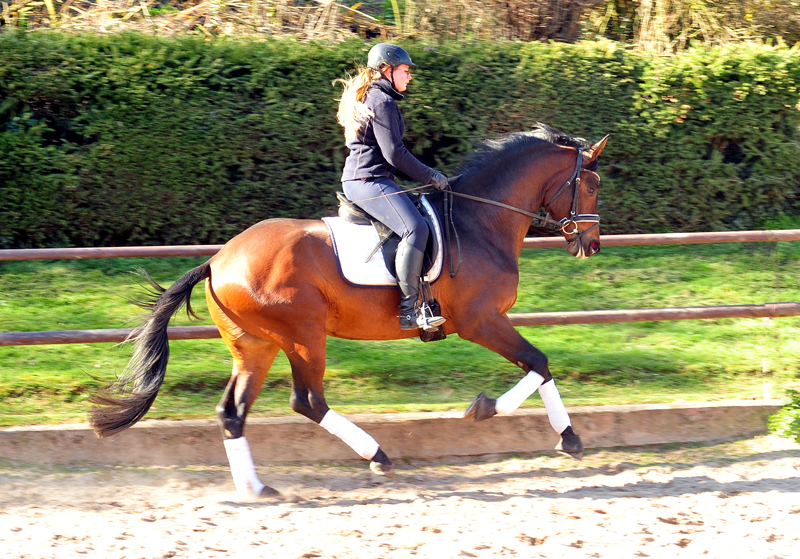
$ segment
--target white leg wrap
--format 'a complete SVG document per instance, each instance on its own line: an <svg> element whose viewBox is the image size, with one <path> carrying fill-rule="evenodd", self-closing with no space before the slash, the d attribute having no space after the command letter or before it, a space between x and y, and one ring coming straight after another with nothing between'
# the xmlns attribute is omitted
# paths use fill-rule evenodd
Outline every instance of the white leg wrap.
<svg viewBox="0 0 800 559"><path fill-rule="evenodd" d="M229 461L235 486L239 495L246 498L259 496L265 485L260 482L257 476L251 454L248 442L244 436L234 439L224 440L224 444Z"/></svg>
<svg viewBox="0 0 800 559"><path fill-rule="evenodd" d="M561 434L571 423L569 416L561 399L560 394L553 379L540 387L539 392L545 406L551 425L557 433Z"/></svg>
<svg viewBox="0 0 800 559"><path fill-rule="evenodd" d="M542 383L544 378L534 371L530 371L527 375L520 380L515 386L496 400L495 409L497 415L509 415L515 411L527 398L533 394Z"/></svg>
<svg viewBox="0 0 800 559"><path fill-rule="evenodd" d="M329 409L320 423L322 427L332 434L338 437L364 459L371 460L378 451L379 445L375 439L353 423L333 410Z"/></svg>

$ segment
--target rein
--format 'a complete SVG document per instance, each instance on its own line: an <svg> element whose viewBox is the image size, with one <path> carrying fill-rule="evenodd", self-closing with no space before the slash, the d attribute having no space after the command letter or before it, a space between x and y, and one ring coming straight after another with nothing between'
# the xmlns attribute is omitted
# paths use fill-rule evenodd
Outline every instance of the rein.
<svg viewBox="0 0 800 559"><path fill-rule="evenodd" d="M461 264L461 257L460 244L452 216L452 210L453 196L457 196L475 201L492 205L519 213L529 217L543 225L557 226L563 234L569 234L574 236L568 243L578 242L585 235L599 226L600 221L599 214L577 214L579 195L583 156L583 148L578 148L576 163L573 173L550 201L544 204L545 210L548 211L548 215L544 216L501 202L489 199L458 192L448 189L444 191L445 234L446 246L450 247L449 234L451 227L456 236L458 255L458 263L454 271L453 264L453 258L449 259L450 277L454 278ZM547 207L561 195L571 184L573 188L573 201L569 216L557 221L550 218ZM594 224L586 230L581 231L577 224L589 222ZM451 178L451 181L455 181L463 175L459 175Z"/></svg>
<svg viewBox="0 0 800 559"><path fill-rule="evenodd" d="M574 240L580 239L585 234L599 226L600 219L598 214L578 214L577 209L579 197L580 181L580 174L582 170L583 150L579 148L575 168L572 174L551 200L544 204L545 209L561 195L570 185L574 185L573 196L573 201L569 216L557 221L549 217L549 209L547 216L542 216L537 213L530 212L498 201L453 191L444 191L453 195L514 211L532 218L543 225L557 226L563 234L578 235ZM577 224L585 222L594 223L593 227L581 232ZM457 175L450 180L454 181L463 175ZM572 230L567 229L572 225Z"/></svg>
<svg viewBox="0 0 800 559"><path fill-rule="evenodd" d="M554 220L548 216L542 216L536 213L531 212L494 200L453 191L448 189L442 192L446 195L452 195L496 206L517 212L537 220L541 225L561 226L562 223ZM428 184L402 190L397 192L386 194L382 194L374 197L358 200L352 202L357 205L361 203L374 200L423 190L434 185L430 183ZM458 180L463 175L456 175L448 179L452 182ZM572 178L564 185L568 185L572 180Z"/></svg>
<svg viewBox="0 0 800 559"><path fill-rule="evenodd" d="M562 223L554 220L547 216L542 216L536 213L530 212L517 207L493 200L475 196L453 191L446 191L453 195L492 205L517 212L532 218L540 223L544 225L550 225L557 226Z"/></svg>
<svg viewBox="0 0 800 559"><path fill-rule="evenodd" d="M454 196L460 197L514 211L531 218L541 225L558 227L561 233L574 236L568 243L579 241L583 236L599 226L600 221L599 214L577 214L579 195L583 157L583 149L579 147L575 168L570 177L552 198L543 205L548 214L544 216L507 204L498 201L454 191L448 187L442 191L444 196L443 200L445 235L445 244L449 249L451 245L450 238L450 229L455 236L458 255L458 261L455 267L452 258L448 259L449 263L449 273L452 279L457 275L462 260L460 242L453 219L452 211ZM554 202L569 186L573 186L573 201L569 216L557 221L549 217L549 213L548 206ZM381 198L423 190L434 185L430 184L415 187L352 202L356 204ZM578 223L594 223L588 229L581 231ZM457 175L449 178L450 182L455 182L463 175Z"/></svg>

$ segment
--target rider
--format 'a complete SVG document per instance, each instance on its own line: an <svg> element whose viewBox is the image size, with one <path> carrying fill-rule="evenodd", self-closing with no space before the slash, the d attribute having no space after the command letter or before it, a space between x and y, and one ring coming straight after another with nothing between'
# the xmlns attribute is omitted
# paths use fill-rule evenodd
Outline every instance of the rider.
<svg viewBox="0 0 800 559"><path fill-rule="evenodd" d="M400 236L395 262L400 298L400 328L406 330L438 326L446 320L442 317L425 317L419 299L419 295L424 253L429 233L427 225L411 201L393 181L395 172L399 171L423 184L431 184L441 190L448 188L448 179L444 174L423 164L410 153L402 142L405 125L397 104L411 79L410 68L415 66L407 52L398 45L380 43L371 48L368 55L368 66L348 80L342 80L344 87L337 115L339 123L344 127L346 144L350 151L345 163L342 178L343 191L348 198Z"/></svg>

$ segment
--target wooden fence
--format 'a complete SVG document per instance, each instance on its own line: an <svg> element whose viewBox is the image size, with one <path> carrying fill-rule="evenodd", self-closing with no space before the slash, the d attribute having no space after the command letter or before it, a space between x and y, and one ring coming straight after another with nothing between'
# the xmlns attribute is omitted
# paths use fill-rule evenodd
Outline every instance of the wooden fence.
<svg viewBox="0 0 800 559"><path fill-rule="evenodd" d="M686 307L508 314L514 326L553 325L697 319L759 317L783 317L800 315L800 302L780 302L757 305L743 305L696 307ZM0 250L0 261L28 261L35 260L194 256L211 256L220 250L223 245L195 245L189 246L85 248ZM633 235L601 235L601 246L632 246L653 245L793 241L800 240L800 230L772 230L764 231L684 233ZM101 329L64 331L0 333L0 346L117 342L125 341L133 329ZM170 340L219 338L216 326L170 327L168 333ZM526 238L522 248L565 248L565 241L561 238Z"/></svg>

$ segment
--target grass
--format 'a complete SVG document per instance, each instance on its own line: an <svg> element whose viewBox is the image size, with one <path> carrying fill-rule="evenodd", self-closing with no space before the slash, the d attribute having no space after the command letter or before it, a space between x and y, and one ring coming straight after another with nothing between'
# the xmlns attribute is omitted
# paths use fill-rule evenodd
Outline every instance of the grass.
<svg viewBox="0 0 800 559"><path fill-rule="evenodd" d="M762 397L764 381L770 383L772 395L780 395L783 387L797 387L800 368L799 318L659 322L519 328L521 333L549 356L552 370L567 405L692 401ZM800 247L797 243L751 244L605 248L601 255L582 261L555 250L524 251L520 263L521 281L516 312L746 304L799 300ZM413 340L389 342L363 342L329 339L325 393L331 405L343 412L461 410L482 389L494 398L512 386L521 376L521 370L485 349L454 337L432 345ZM143 313L125 301L135 280L128 271L144 266L161 284L169 284L203 259L167 258L0 263L0 331L118 328L136 325ZM88 396L126 366L131 348L112 344L0 347L0 425L84 422ZM173 341L167 379L148 418L210 418L230 373L231 357L220 340ZM276 361L252 413L258 416L289 414L290 369L283 354ZM202 316L207 316L202 290L197 288L192 302ZM534 407L542 404L535 396L525 404ZM190 324L183 314L174 324Z"/></svg>

